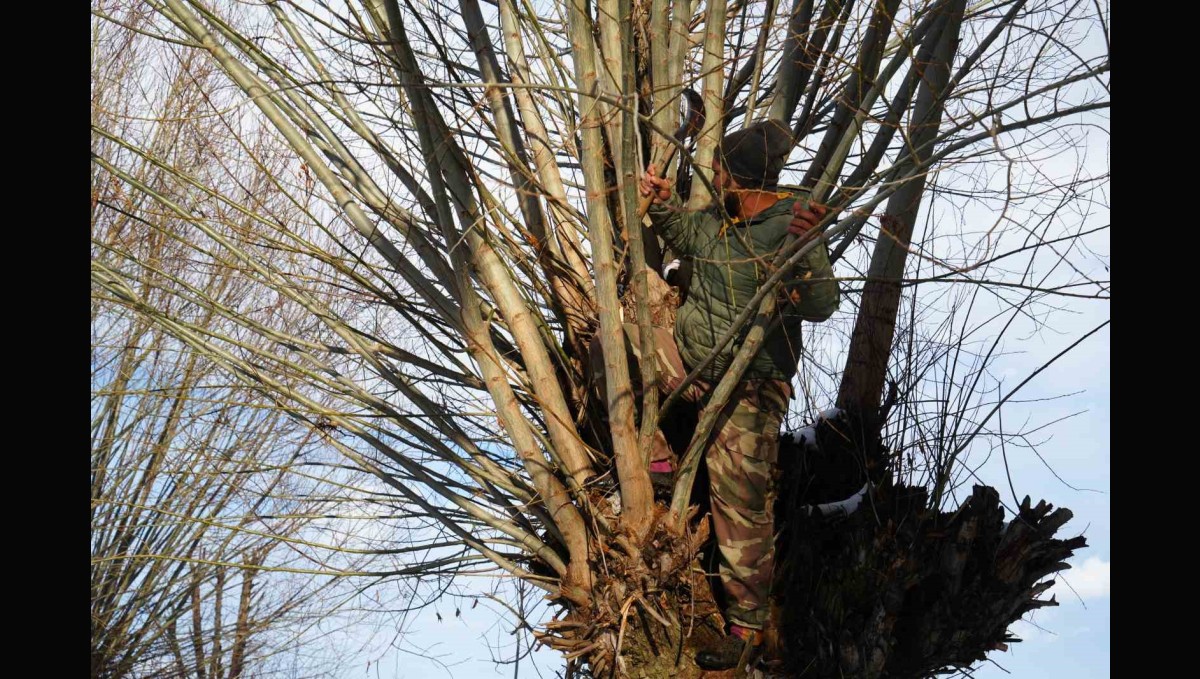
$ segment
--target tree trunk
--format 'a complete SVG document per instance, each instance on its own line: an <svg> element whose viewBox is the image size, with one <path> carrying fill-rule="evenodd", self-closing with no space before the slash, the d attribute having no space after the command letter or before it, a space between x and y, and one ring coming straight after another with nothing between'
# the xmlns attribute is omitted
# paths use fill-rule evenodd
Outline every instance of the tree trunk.
<svg viewBox="0 0 1200 679"><path fill-rule="evenodd" d="M1032 508L1028 496L1019 508L1019 516L1006 524L996 489L976 485L969 499L953 512L940 512L931 506L927 488L896 484L890 462L898 457L879 443L878 426L843 414L785 438L780 454L783 484L777 504L776 627L768 638L781 676L923 678L941 670L965 667L984 659L988 651L1014 641L1006 628L1030 610L1056 602L1036 600L1053 582L1040 580L1064 568L1073 551L1086 546L1085 538L1055 539L1054 534L1072 515L1042 502ZM853 496L870 482L858 508L849 514L828 505L816 512L811 507Z"/></svg>
<svg viewBox="0 0 1200 679"><path fill-rule="evenodd" d="M896 191L889 200L880 236L872 256L837 401L838 407L872 414L879 408L893 336L901 290L900 283L914 227L925 189L927 172L919 172ZM918 167L933 154L932 144L940 127L951 64L957 46L965 0L956 0L941 10L947 13L949 23L931 49L932 57L919 77L921 84L908 132L911 152L906 169Z"/></svg>

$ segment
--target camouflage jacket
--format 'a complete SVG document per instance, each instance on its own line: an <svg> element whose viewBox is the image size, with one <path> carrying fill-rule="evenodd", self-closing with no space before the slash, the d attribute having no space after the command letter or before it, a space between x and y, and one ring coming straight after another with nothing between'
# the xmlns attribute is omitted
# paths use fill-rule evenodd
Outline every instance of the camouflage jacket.
<svg viewBox="0 0 1200 679"><path fill-rule="evenodd" d="M648 212L656 230L677 254L693 258L687 297L678 311L674 333L683 361L690 369L703 360L771 273L771 264L786 238L796 194L781 193L781 200L744 223L736 218L726 226L717 208L686 212L675 197L669 203L653 204ZM795 375L800 355L801 321L825 321L836 311L841 297L825 244L810 250L785 281L778 311L783 320L767 335L762 348L747 370L743 379L776 379L788 381ZM715 381L729 366L749 328L750 322L701 374L702 380Z"/></svg>

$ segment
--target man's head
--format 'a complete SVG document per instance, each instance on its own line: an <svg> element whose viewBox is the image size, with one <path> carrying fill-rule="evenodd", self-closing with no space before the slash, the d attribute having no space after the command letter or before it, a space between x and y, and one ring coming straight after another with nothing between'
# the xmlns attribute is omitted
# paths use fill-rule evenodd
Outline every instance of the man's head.
<svg viewBox="0 0 1200 679"><path fill-rule="evenodd" d="M714 160L714 185L724 193L730 190L749 190L770 191L776 189L781 172L792 145L791 131L777 121L768 119L732 133L724 137L719 144Z"/></svg>

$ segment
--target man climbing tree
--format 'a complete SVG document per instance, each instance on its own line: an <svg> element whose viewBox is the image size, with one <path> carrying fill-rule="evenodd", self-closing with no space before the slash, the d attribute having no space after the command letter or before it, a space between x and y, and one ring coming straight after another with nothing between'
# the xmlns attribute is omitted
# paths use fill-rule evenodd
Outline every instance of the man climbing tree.
<svg viewBox="0 0 1200 679"><path fill-rule="evenodd" d="M759 646L767 616L773 556L773 480L780 428L792 391L790 383L797 370L801 344L801 321L826 321L838 307L839 291L826 250L819 246L800 262L783 291L777 322L718 420L716 434L706 453L713 524L719 553L719 572L726 596L730 634L717 645L698 651L696 664L709 671L735 667L748 645ZM800 234L817 225L827 210L795 194L778 191L778 180L792 143L790 132L769 119L728 135L721 141L713 165L714 203L699 211L684 211L668 180L658 177L653 164L641 179L640 192L654 198L649 213L657 233L679 254L694 259L688 295L677 316L673 333L657 333L659 388L668 391L677 387L691 368L701 364L771 272L770 263L789 233ZM737 340L716 355L684 395L690 401L703 402L742 345ZM653 474L671 474L676 458L660 432L651 455L650 469ZM629 354L637 356L637 326L626 323Z"/></svg>

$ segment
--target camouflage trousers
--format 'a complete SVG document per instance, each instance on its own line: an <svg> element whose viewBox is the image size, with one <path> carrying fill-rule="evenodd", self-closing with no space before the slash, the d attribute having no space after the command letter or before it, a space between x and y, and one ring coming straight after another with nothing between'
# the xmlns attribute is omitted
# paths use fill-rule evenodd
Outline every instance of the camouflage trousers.
<svg viewBox="0 0 1200 679"><path fill-rule="evenodd" d="M768 616L770 587L774 560L774 505L779 433L791 393L790 384L779 380L744 380L735 390L715 424L716 435L704 455L708 469L712 525L718 548L718 573L729 603L725 615L730 621L744 627L762 629ZM655 342L657 387L666 395L678 386L687 373L670 329L655 327ZM638 327L627 322L624 326L631 378L638 385L641 356ZM685 399L704 405L714 385L697 380L682 394ZM650 462L676 458L661 432L657 432ZM601 376L600 393L604 394L602 353L598 339L592 342L593 375Z"/></svg>

